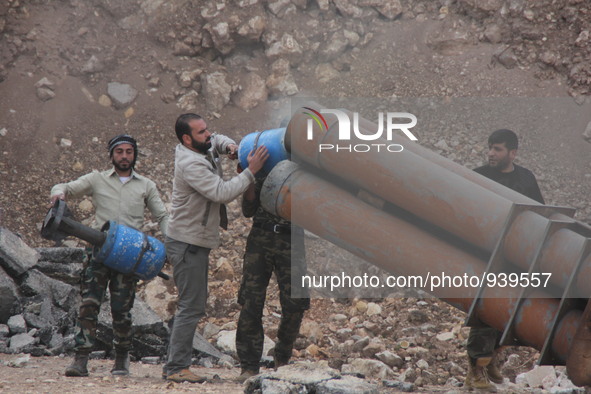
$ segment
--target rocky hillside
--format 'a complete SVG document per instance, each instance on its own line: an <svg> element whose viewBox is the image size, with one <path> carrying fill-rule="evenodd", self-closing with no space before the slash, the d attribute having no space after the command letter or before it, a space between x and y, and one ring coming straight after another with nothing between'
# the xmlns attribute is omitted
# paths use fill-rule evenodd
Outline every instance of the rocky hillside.
<svg viewBox="0 0 591 394"><path fill-rule="evenodd" d="M170 128L179 112L193 110L207 115L213 129L239 138L247 132L276 126L289 111L290 97L462 97L571 97L583 112L589 87L589 5L583 1L450 0L405 2L398 0L379 2L361 0L197 2L189 1L134 0L122 3L108 0L50 2L9 0L0 5L0 86L2 90L0 124L2 194L0 202L2 222L34 244L42 244L35 227L43 215L49 188L56 182L65 181L108 164L103 151L106 141L115 133L128 132L139 138L143 153L140 169L157 180L165 195L170 191L171 150L176 142ZM525 149L526 164L538 170L550 197L559 189L569 191L552 198L556 204L575 205L584 219L589 213L588 205L574 195L586 183L587 167L562 154L562 146L578 146L589 119L575 116L557 138L553 130L520 130L526 145L551 156L549 162ZM434 138L421 140L424 145L455 139L451 157L465 165L465 152L454 152L459 145L482 151L481 140L488 133L467 123L449 130L427 130ZM574 181L564 186L563 171L569 172ZM543 143L528 140L534 133ZM477 138L464 140L459 133Z"/></svg>
<svg viewBox="0 0 591 394"><path fill-rule="evenodd" d="M577 208L576 218L591 223L589 151L591 102L590 33L591 7L586 0L249 0L227 1L157 0L4 0L0 7L0 226L16 233L32 248L53 246L38 235L52 185L109 165L105 143L115 134L131 133L140 143L138 170L156 181L167 204L171 194L175 119L181 112L192 111L206 115L210 128L239 140L249 132L276 127L291 110L292 99L309 97L317 101L362 99L357 110L369 119L376 119L376 111L415 105L424 109L418 114L419 143L471 169L484 161L486 138L493 128L513 128L520 136L521 147L518 162L535 172L547 203ZM392 296L387 298L315 299L296 348L298 360L326 360L337 369L361 357L384 361L377 355L389 351L397 356L387 362L389 378L415 385L455 387L465 375L463 313L435 300ZM236 292L241 270L241 259L250 222L241 217L238 202L230 204L231 227L222 234L223 246L212 253L211 289L208 328L213 343L221 331L232 330L237 315ZM174 309L174 287L157 279L143 286L142 296L165 321ZM525 348L516 353L508 368L511 377L531 368L536 353ZM264 315L269 337L274 338L280 308L274 292ZM79 220L88 224L93 217L90 198L69 203ZM159 237L156 224L148 222L143 230ZM234 162L224 162L227 175L234 174ZM83 245L71 238L67 246Z"/></svg>

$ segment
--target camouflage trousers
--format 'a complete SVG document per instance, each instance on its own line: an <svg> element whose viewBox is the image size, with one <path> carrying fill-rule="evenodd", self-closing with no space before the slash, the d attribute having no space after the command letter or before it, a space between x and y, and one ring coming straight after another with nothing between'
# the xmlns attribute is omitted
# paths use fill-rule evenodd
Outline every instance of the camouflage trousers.
<svg viewBox="0 0 591 394"><path fill-rule="evenodd" d="M485 326L480 327L471 327L467 343L467 352L469 357L473 360L486 357L491 357L495 349L499 347L499 342L501 335L499 331L491 327Z"/></svg>
<svg viewBox="0 0 591 394"><path fill-rule="evenodd" d="M278 330L275 351L275 358L282 363L287 363L291 357L293 346L298 334L305 310L309 309L310 301L307 289L298 289L297 298L292 295L292 279L296 279L306 273L306 265L303 238L303 231L299 229L298 237L294 237L294 248L292 254L292 240L290 234L279 234L253 227L248 237L243 265L243 275L237 301L242 305L238 324L236 338L236 348L242 369L258 371L263 349L264 335L262 321L263 309L266 296L266 291L273 271L278 283L282 313L281 321Z"/></svg>
<svg viewBox="0 0 591 394"><path fill-rule="evenodd" d="M131 348L132 340L132 322L131 311L135 297L135 292L138 279L132 276L119 273L96 261L92 254L91 249L87 249L84 258L84 266L81 281L81 304L75 331L75 347L77 352L86 353L92 351L96 341L96 334L98 317L107 287L109 288L113 331L113 345L117 351L127 351Z"/></svg>

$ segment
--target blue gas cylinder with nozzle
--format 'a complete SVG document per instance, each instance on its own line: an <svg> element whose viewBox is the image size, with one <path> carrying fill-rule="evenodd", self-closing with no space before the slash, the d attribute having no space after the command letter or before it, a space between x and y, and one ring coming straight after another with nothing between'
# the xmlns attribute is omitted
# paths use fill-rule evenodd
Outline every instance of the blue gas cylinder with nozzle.
<svg viewBox="0 0 591 394"><path fill-rule="evenodd" d="M269 157L266 161L263 167L256 175L258 177L264 177L272 170L277 163L284 160L289 159L290 155L285 148L284 143L286 128L282 127L258 132L254 132L247 135L240 142L238 150L238 157L241 167L245 170L248 166L247 156L250 152L262 145L266 147L269 153Z"/></svg>
<svg viewBox="0 0 591 394"><path fill-rule="evenodd" d="M94 252L95 259L108 267L124 274L132 274L143 280L148 280L153 278L159 274L164 265L166 257L164 244L158 240L135 229L115 222L116 221L110 221L105 223L101 230L106 233L105 241L102 245L95 247Z"/></svg>

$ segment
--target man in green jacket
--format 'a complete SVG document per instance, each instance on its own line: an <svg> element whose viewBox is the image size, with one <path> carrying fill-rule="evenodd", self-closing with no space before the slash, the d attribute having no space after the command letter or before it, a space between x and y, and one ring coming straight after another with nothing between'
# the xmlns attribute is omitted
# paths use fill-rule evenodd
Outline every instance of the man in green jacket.
<svg viewBox="0 0 591 394"><path fill-rule="evenodd" d="M103 225L110 220L138 229L143 225L145 208L149 209L154 219L158 221L162 233L166 234L168 222L168 215L156 186L152 180L138 174L134 169L138 153L136 140L128 135L118 135L108 142L108 151L113 165L112 169L102 172L95 171L70 182L55 185L51 190L51 200L52 204L58 199L64 200L84 196L91 196L95 210L95 219L91 227L100 230ZM65 371L66 376L88 376L87 364L89 355L96 341L96 328L101 304L108 285L110 292L111 310L113 321L114 347L116 351L115 365L111 371L113 375L129 375L129 352L132 342L132 320L130 312L134 302L137 278L131 275L124 275L96 261L89 247L86 251L81 283L81 304L76 327L75 340L76 357L74 361Z"/></svg>

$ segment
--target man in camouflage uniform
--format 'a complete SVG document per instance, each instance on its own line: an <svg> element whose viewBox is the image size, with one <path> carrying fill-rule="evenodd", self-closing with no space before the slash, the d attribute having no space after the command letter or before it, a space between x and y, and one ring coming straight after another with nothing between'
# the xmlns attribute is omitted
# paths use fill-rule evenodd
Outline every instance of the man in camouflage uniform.
<svg viewBox="0 0 591 394"><path fill-rule="evenodd" d="M241 365L241 376L237 379L241 382L259 373L259 365L263 350L264 335L262 321L263 309L270 278L274 270L279 288L282 316L277 335L277 341L274 351L274 365L275 369L288 363L292 355L292 348L298 334L305 310L309 309L310 303L308 291L299 287L293 287L297 293L292 295L292 275L295 281L306 273L304 230L263 210L260 205L260 195L263 179L259 179L243 194L242 209L245 217L253 217L253 224L247 242L243 266L243 275L237 301L242 305L237 328L236 341L237 352Z"/></svg>
<svg viewBox="0 0 591 394"><path fill-rule="evenodd" d="M112 169L102 172L95 171L81 177L74 181L55 185L50 192L52 205L58 199L74 198L86 195L91 196L95 209L95 220L91 227L100 230L104 223L110 220L138 229L143 225L145 207L149 209L154 219L158 221L162 232L166 235L168 215L154 182L138 174L133 170L138 152L136 140L127 135L120 135L109 140L108 151L113 165ZM80 288L82 299L75 332L76 354L75 359L65 372L66 376L88 376L87 364L89 355L95 344L98 315L107 287L110 291L110 300L113 323L114 347L116 351L115 363L111 373L115 375L129 375L129 350L132 344L132 320L130 312L133 306L137 281L137 277L122 274L95 260L90 247L85 254Z"/></svg>

